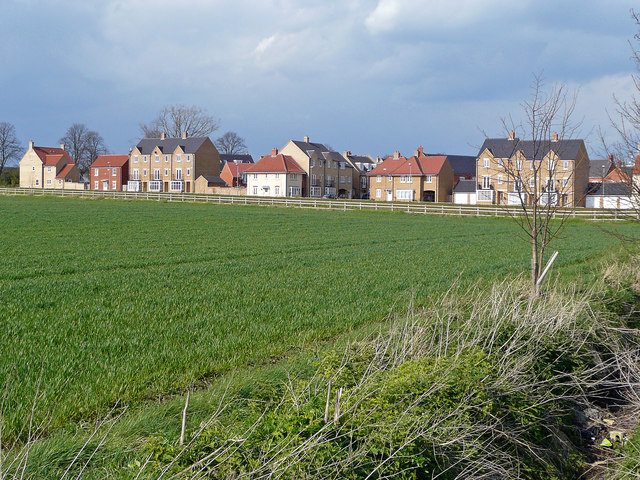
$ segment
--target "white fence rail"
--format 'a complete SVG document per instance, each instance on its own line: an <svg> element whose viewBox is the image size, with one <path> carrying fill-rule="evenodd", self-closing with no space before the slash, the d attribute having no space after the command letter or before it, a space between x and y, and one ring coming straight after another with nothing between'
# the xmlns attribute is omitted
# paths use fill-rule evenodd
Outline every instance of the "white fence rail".
<svg viewBox="0 0 640 480"><path fill-rule="evenodd" d="M0 187L0 195L11 196L47 196L94 199L144 200L166 202L183 202L240 205L275 206L346 211L351 210L369 210L392 211L429 215L489 217L521 216L522 212L520 207L512 206L444 204L408 202L380 202L360 200L334 200L303 197L293 198L281 198L184 193L127 192L111 191L16 188ZM625 220L629 218L628 213L618 210L576 208L572 210L566 209L556 209L556 215L591 220Z"/></svg>

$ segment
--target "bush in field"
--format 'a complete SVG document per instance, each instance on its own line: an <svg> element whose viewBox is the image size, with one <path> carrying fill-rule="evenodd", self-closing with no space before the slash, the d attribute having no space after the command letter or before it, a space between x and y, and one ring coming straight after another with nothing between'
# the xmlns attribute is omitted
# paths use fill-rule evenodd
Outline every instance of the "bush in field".
<svg viewBox="0 0 640 480"><path fill-rule="evenodd" d="M530 299L523 284L516 286L506 282L495 286L490 292L477 290L462 299L451 294L418 314L396 321L388 332L325 357L311 379L290 380L276 388L268 387L261 398L231 400L227 405L230 415L221 411L192 435L191 443L184 449L166 439L150 442L144 450L173 473L185 477L208 475L214 478L369 478L520 478L543 479L576 478L586 463L579 431L572 425L575 411L595 400L605 400L613 388L618 392L632 392L631 376L637 376L639 331L628 329L621 333L619 316L611 320L604 311L594 313L591 307L599 302L594 294L556 289L543 299Z"/></svg>

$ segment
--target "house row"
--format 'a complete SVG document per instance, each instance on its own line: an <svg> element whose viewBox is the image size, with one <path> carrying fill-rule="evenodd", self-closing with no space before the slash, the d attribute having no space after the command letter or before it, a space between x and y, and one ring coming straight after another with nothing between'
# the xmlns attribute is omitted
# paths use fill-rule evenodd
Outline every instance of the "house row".
<svg viewBox="0 0 640 480"><path fill-rule="evenodd" d="M335 151L306 137L302 141L291 140L281 149L276 148L255 162L250 154L221 155L208 137L190 137L186 132L179 138L166 137L142 139L127 155L102 155L95 160L89 171L88 189L109 191L211 193L277 197L368 198L379 201L451 202L459 204L486 204L513 205L539 203L547 205L626 208L630 197L628 180L636 175L640 183L640 164L634 168L614 164L612 159L590 161L583 139L560 139L556 133L547 141L520 140L511 131L507 138L487 138L476 156L425 153L422 145L410 156L402 156L399 151L384 159ZM20 186L31 188L85 188L77 168L64 148L37 147L32 142L20 163Z"/></svg>

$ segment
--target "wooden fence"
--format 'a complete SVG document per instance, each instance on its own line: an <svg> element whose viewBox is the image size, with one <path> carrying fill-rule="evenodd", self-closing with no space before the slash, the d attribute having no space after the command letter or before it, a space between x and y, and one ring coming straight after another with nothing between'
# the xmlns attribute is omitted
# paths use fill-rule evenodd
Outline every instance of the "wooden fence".
<svg viewBox="0 0 640 480"><path fill-rule="evenodd" d="M166 202L183 202L238 205L273 206L344 211L351 210L363 210L392 211L428 215L491 217L520 216L522 212L519 206L469 205L405 202L380 202L360 200L341 200L319 199L305 197L289 198L282 198L185 193L121 192L115 191L71 190L0 187L0 195L11 196L47 196L94 199L144 200ZM577 209L559 209L554 213L558 216L566 216L590 220L625 220L629 218L628 212L617 210L575 208Z"/></svg>

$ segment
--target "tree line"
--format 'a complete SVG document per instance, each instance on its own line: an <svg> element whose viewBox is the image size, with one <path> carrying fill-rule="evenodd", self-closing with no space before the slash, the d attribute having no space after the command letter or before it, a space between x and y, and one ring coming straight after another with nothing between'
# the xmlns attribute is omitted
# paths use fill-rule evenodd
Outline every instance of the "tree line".
<svg viewBox="0 0 640 480"><path fill-rule="evenodd" d="M163 107L156 116L149 123L140 123L140 135L145 138L159 138L163 132L169 137L180 137L185 131L191 136L208 136L219 129L220 122L200 107L178 104ZM96 131L89 129L84 123L74 123L66 131L59 141L65 148L83 176L87 175L91 164L99 156L110 152L103 137ZM12 163L19 161L25 150L18 138L14 125L7 122L0 122L0 178L4 169ZM221 154L240 154L245 152L247 148L244 138L240 137L236 132L228 131L216 139L214 143Z"/></svg>

